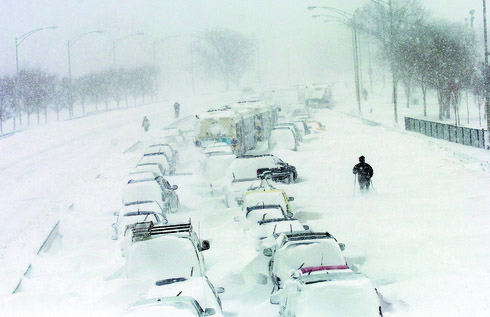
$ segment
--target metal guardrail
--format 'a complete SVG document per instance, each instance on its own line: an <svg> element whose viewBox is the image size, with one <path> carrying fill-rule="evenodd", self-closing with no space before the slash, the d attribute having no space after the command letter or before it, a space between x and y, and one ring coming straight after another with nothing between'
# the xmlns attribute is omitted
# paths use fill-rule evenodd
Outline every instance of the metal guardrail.
<svg viewBox="0 0 490 317"><path fill-rule="evenodd" d="M59 222L58 220L46 238L41 245L36 253L38 256L41 251L46 252L48 251L54 241L59 235L59 231L58 230L59 226ZM30 263L29 265L13 291L12 290L12 294L15 294L19 289L21 285L23 278L28 276L30 273L32 269L32 265Z"/></svg>
<svg viewBox="0 0 490 317"><path fill-rule="evenodd" d="M405 129L423 134L427 136L465 145L480 148L486 148L485 143L485 129L477 129L457 126L441 123L423 120L407 117L405 117Z"/></svg>

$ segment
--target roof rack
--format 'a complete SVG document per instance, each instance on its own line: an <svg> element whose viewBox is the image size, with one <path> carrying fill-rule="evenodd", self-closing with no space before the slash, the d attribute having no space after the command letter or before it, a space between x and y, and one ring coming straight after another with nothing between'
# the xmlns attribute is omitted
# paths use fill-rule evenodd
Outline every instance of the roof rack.
<svg viewBox="0 0 490 317"><path fill-rule="evenodd" d="M294 218L273 218L271 219L267 219L258 221L259 226L260 225L270 223L280 222L285 221L295 221L298 219Z"/></svg>
<svg viewBox="0 0 490 317"><path fill-rule="evenodd" d="M284 233L286 236L288 241L299 241L309 239L332 239L336 240L330 233L326 232L306 232L300 231L302 232Z"/></svg>
<svg viewBox="0 0 490 317"><path fill-rule="evenodd" d="M141 241L149 239L153 236L167 234L182 233L186 233L190 235L192 231L192 227L190 219L188 223L171 224L159 225L154 225L153 222L144 222L136 223L132 229L133 234L132 239L133 242Z"/></svg>
<svg viewBox="0 0 490 317"><path fill-rule="evenodd" d="M228 105L227 105L217 108L207 110L207 112L213 112L222 111L231 110L231 107Z"/></svg>
<svg viewBox="0 0 490 317"><path fill-rule="evenodd" d="M236 158L254 158L258 157L273 156L273 154L249 154L245 155L241 155Z"/></svg>

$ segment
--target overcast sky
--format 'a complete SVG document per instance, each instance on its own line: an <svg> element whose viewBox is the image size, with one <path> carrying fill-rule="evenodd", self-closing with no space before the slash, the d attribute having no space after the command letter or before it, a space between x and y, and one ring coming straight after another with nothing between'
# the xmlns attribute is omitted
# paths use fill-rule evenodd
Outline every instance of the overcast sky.
<svg viewBox="0 0 490 317"><path fill-rule="evenodd" d="M295 81L300 81L322 76L326 71L337 72L350 61L350 36L348 30L339 25L322 23L311 18L311 12L305 9L309 4L325 5L351 11L362 6L366 0L165 0L0 0L0 74L15 73L15 38L31 30L46 26L57 26L57 30L46 30L35 34L25 40L18 48L20 67L40 67L46 71L55 72L62 76L68 74L67 41L82 33L101 29L104 34L92 34L82 39L71 47L73 75L77 76L93 70L113 65L112 42L126 35L141 32L145 35L126 39L116 46L117 65L134 65L153 63L153 43L163 37L179 35L156 46L157 65L174 71L189 72L188 45L199 32L209 26L221 26L231 28L256 38L259 44L260 59L257 64L268 77L268 81L273 82L275 76ZM482 24L482 0L423 0L426 7L433 12L434 16L463 22L470 9L476 9L476 27Z"/></svg>

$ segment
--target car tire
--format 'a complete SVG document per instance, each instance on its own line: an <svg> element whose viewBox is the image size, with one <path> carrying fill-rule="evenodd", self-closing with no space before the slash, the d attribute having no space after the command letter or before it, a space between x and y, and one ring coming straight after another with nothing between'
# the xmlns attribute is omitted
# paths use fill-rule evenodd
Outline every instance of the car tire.
<svg viewBox="0 0 490 317"><path fill-rule="evenodd" d="M287 181L288 184L292 184L294 181L294 173L292 172L290 172L288 176Z"/></svg>

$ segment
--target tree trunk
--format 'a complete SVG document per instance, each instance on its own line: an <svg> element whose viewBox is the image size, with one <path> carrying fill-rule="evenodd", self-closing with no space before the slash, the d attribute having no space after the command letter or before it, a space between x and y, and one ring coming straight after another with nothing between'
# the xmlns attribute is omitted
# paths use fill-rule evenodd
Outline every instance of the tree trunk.
<svg viewBox="0 0 490 317"><path fill-rule="evenodd" d="M40 125L40 113L39 108L36 112L37 120L38 125Z"/></svg>
<svg viewBox="0 0 490 317"><path fill-rule="evenodd" d="M406 107L409 108L411 93L411 86L412 85L409 84L405 85L406 104Z"/></svg>
<svg viewBox="0 0 490 317"><path fill-rule="evenodd" d="M421 88L423 96L424 115L424 117L427 117L427 111L426 94L426 88L424 84L421 84Z"/></svg>
<svg viewBox="0 0 490 317"><path fill-rule="evenodd" d="M45 108L44 111L45 123L47 124L48 123L47 112L47 108Z"/></svg>
<svg viewBox="0 0 490 317"><path fill-rule="evenodd" d="M14 113L13 120L13 130L16 131L16 117ZM480 120L480 127L481 125L481 118Z"/></svg>
<svg viewBox="0 0 490 317"><path fill-rule="evenodd" d="M442 93L439 89L437 93L437 94L439 106L439 120L443 120L443 98Z"/></svg>

